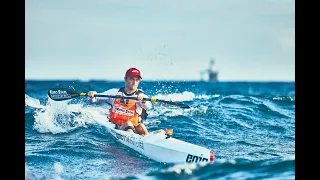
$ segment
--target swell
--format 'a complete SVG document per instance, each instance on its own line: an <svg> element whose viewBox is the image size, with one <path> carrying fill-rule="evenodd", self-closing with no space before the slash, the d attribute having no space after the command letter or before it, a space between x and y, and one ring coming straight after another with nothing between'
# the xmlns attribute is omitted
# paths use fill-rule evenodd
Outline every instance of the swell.
<svg viewBox="0 0 320 180"><path fill-rule="evenodd" d="M121 177L116 174L122 174L124 179L223 179L294 179L294 160L282 160L287 157L295 155L295 103L294 84L266 83L218 83L182 82L178 83L166 82L142 82L142 87L150 95L162 95L185 92L194 93L193 99L189 101L189 96L182 102L187 104L192 108L188 109L174 108L154 103L154 108L150 110L146 124L150 131L170 127L174 129L173 137L211 149L215 152L216 160L214 164L196 167L183 165L179 167L157 163L139 154L120 144L108 134L102 126L87 119L82 121L85 125L77 127L72 131L54 134L50 133L42 133L33 128L35 120L34 114L40 109L25 107L26 146L25 157L31 171L36 178L47 177L42 179L53 179L51 174L53 163L60 162L65 168L63 179L98 179L111 176L116 179ZM48 83L38 82L27 87L26 94L39 100L42 105L46 104L46 91L53 86L71 86L80 91L86 91L92 89L103 91L110 88L123 86L123 82L99 82L95 81L85 82L53 82ZM99 107L89 106L80 108L86 112L100 111ZM82 104L81 98L71 102Z"/></svg>
<svg viewBox="0 0 320 180"><path fill-rule="evenodd" d="M199 165L177 165L168 167L160 171L152 171L144 175L136 176L128 176L119 179L179 179L243 179L265 179L269 178L278 179L295 179L295 160L288 160L278 159L272 160L250 161L239 159L231 161L217 162L213 164Z"/></svg>

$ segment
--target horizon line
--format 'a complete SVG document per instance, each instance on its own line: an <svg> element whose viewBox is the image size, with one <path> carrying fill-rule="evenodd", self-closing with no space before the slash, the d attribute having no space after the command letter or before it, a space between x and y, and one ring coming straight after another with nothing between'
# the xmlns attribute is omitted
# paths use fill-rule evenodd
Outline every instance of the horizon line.
<svg viewBox="0 0 320 180"><path fill-rule="evenodd" d="M295 82L295 80L219 80L215 81L201 80L196 80L188 79L184 80L166 79L159 79L155 80L149 79L147 79L140 82L155 82L159 81L168 82L209 82L213 83L226 82ZM91 79L87 80L75 79L25 79L25 81L62 81L87 82L95 82L93 81L102 82L124 82L124 80L116 80L98 79Z"/></svg>

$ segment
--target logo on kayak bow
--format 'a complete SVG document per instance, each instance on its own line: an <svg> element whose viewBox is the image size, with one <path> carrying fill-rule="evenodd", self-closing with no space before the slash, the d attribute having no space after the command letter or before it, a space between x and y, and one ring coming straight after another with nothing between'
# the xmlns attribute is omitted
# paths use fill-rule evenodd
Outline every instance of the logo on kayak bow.
<svg viewBox="0 0 320 180"><path fill-rule="evenodd" d="M190 163L193 162L208 162L208 159L206 158L201 157L189 154L188 155L186 159L186 162Z"/></svg>

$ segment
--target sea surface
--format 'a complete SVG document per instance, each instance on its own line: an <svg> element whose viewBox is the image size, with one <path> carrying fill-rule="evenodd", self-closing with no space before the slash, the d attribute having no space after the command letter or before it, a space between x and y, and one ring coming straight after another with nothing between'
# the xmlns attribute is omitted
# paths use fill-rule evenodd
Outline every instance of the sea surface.
<svg viewBox="0 0 320 180"><path fill-rule="evenodd" d="M215 152L215 163L197 164L168 164L154 161L117 142L106 130L104 126L110 105L104 104L89 104L87 97L77 97L71 100L61 101L54 101L47 97L47 93L50 88L59 87L73 88L77 92L87 92L92 89L100 93L112 88L121 88L125 83L121 81L37 81L25 80L25 179L35 180L42 179L66 180L93 179L139 179L146 180L169 179L278 179L295 179L295 82L215 82L193 81L142 81L139 86L149 97L182 103L189 105L191 109L183 109L154 101L152 109L148 111L149 116L145 123L149 131L168 128L173 128L173 137L185 141L208 148Z"/></svg>

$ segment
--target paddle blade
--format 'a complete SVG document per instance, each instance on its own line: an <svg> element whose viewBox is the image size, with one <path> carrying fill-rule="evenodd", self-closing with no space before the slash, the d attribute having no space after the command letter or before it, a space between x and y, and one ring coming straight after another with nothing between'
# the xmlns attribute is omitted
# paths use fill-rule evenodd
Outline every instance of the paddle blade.
<svg viewBox="0 0 320 180"><path fill-rule="evenodd" d="M65 88L53 88L48 90L48 95L52 100L56 101L60 101L67 100L80 96L80 94L71 89Z"/></svg>
<svg viewBox="0 0 320 180"><path fill-rule="evenodd" d="M188 105L180 103L170 102L166 102L167 104L178 107L186 109L189 109L190 107Z"/></svg>
<svg viewBox="0 0 320 180"><path fill-rule="evenodd" d="M188 105L176 102L161 100L160 100L156 99L158 100L153 100L154 102L158 102L168 104L172 106L181 107L179 108L189 109L190 107Z"/></svg>
<svg viewBox="0 0 320 180"><path fill-rule="evenodd" d="M179 104L181 103L174 105L177 106L181 108L188 109L191 107L185 104Z"/></svg>

